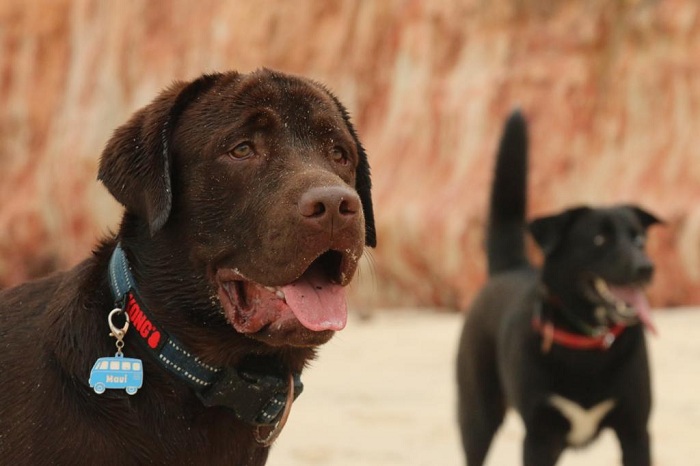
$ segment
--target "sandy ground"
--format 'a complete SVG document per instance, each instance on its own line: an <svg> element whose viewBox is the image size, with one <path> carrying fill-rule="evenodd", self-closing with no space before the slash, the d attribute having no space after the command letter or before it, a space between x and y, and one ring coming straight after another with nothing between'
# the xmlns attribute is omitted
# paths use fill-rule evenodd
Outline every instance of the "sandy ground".
<svg viewBox="0 0 700 466"><path fill-rule="evenodd" d="M454 413L455 399L454 367L455 351L462 320L461 315L418 311L385 311L365 321L352 316L347 327L322 348L318 359L304 374L305 391L295 403L286 427L273 447L268 464L272 466L378 466L411 465L440 466L463 465ZM652 436L655 466L700 465L700 308L654 312L659 336L649 338L655 401L650 428ZM487 459L488 466L519 465L523 429L518 417L511 412L498 434ZM566 452L559 466L591 465L603 466L620 464L620 454L614 435L608 430L588 449Z"/></svg>

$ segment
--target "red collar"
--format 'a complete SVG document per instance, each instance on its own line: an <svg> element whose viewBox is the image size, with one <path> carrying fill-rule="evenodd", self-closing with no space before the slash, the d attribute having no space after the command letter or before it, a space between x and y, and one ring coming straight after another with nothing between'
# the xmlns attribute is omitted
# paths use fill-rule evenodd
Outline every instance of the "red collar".
<svg viewBox="0 0 700 466"><path fill-rule="evenodd" d="M572 349L583 350L606 350L610 348L614 342L625 329L627 327L622 324L617 324L613 327L609 328L607 332L596 336L588 336L572 333L556 328L550 320L543 323L539 315L535 314L532 320L532 327L541 334L543 338L542 343L542 351L545 353L549 352L553 343Z"/></svg>

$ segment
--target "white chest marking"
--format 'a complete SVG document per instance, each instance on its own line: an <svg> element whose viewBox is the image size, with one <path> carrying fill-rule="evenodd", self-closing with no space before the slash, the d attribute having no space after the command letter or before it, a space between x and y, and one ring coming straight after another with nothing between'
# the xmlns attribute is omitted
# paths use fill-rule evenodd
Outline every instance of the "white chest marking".
<svg viewBox="0 0 700 466"><path fill-rule="evenodd" d="M601 402L586 410L581 406L575 402L561 396L555 394L550 396L549 401L571 424L567 439L570 445L575 446L582 446L592 439L598 428L600 422L613 408L616 400L610 399Z"/></svg>

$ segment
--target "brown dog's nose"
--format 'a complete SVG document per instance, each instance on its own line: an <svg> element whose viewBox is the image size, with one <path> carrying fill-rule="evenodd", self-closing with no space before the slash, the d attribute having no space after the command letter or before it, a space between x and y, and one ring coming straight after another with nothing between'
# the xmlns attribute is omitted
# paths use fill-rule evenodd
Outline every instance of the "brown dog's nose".
<svg viewBox="0 0 700 466"><path fill-rule="evenodd" d="M300 212L306 223L316 228L330 232L339 231L355 220L361 207L360 199L356 192L348 187L338 186L324 187L311 188L302 195L298 205Z"/></svg>

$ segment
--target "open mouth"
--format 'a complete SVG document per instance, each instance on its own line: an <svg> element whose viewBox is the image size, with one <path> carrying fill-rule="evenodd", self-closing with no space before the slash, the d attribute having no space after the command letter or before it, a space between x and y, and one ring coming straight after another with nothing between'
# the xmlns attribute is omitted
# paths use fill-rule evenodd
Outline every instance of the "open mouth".
<svg viewBox="0 0 700 466"><path fill-rule="evenodd" d="M644 284L638 284L616 285L609 284L603 279L599 277L594 277L592 284L594 289L597 294L606 304L606 309L610 318L617 323L622 323L628 325L633 323L640 322L653 333L656 334L656 329L651 318L650 306L644 291Z"/></svg>
<svg viewBox="0 0 700 466"><path fill-rule="evenodd" d="M305 328L314 332L343 330L347 321L347 308L344 286L349 282L357 262L338 251L329 250L317 257L303 272L300 276L289 283L281 286L268 286L249 280L236 269L224 268L217 270L218 295L227 319L239 333L252 334L269 327L274 330L296 320Z"/></svg>

